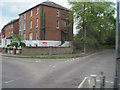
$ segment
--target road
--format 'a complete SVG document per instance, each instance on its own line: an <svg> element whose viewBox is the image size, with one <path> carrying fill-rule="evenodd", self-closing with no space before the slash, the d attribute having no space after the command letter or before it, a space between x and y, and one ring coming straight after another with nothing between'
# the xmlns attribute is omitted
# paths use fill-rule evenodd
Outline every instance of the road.
<svg viewBox="0 0 120 90"><path fill-rule="evenodd" d="M115 63L114 50L106 50L104 51L92 54L88 56L76 58L62 59L30 59L6 57L2 57L2 76L3 74L2 81L2 87L5 88L77 88L78 86L82 81L85 77L89 77L91 74L95 74L99 76L101 71L103 71L106 77L106 81L109 83L113 83L114 73L115 67ZM110 87L112 87L111 85Z"/></svg>

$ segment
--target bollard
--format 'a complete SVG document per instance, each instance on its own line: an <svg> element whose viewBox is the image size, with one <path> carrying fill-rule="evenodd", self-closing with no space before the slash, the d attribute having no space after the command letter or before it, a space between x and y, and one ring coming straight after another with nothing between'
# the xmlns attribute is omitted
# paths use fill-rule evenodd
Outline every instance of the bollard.
<svg viewBox="0 0 120 90"><path fill-rule="evenodd" d="M5 53L7 53L7 51L8 51L6 47L5 48Z"/></svg>
<svg viewBox="0 0 120 90"><path fill-rule="evenodd" d="M22 54L22 49L20 45L19 50L19 54Z"/></svg>
<svg viewBox="0 0 120 90"><path fill-rule="evenodd" d="M103 72L101 72L100 79L100 86L101 90L104 90L105 88L105 75L104 77Z"/></svg>
<svg viewBox="0 0 120 90"><path fill-rule="evenodd" d="M14 45L13 50L13 54L16 54L16 47Z"/></svg>
<svg viewBox="0 0 120 90"><path fill-rule="evenodd" d="M89 88L93 88L93 90L96 88L96 75L90 75L90 79Z"/></svg>

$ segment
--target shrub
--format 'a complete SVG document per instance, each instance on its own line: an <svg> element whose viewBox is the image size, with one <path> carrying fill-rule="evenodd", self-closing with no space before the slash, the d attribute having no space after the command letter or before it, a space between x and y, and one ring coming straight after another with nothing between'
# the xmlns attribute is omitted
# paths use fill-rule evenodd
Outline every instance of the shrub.
<svg viewBox="0 0 120 90"><path fill-rule="evenodd" d="M10 47L12 45L8 44L7 47Z"/></svg>
<svg viewBox="0 0 120 90"><path fill-rule="evenodd" d="M20 46L23 47L27 46L26 45L24 42L20 42Z"/></svg>
<svg viewBox="0 0 120 90"><path fill-rule="evenodd" d="M15 45L16 49L18 47L18 43L16 42L14 42L10 45L14 47Z"/></svg>

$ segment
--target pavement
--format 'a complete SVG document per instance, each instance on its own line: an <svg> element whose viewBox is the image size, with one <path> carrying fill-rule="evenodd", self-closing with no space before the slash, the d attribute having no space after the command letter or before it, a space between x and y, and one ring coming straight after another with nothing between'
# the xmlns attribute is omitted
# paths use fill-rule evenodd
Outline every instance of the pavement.
<svg viewBox="0 0 120 90"><path fill-rule="evenodd" d="M87 53L84 53L84 52L83 53L78 53L78 54L59 54L59 55L52 55L52 56L70 56L70 58L84 57L83 56L87 56L93 53L95 53L95 52L99 52L104 50L96 50L96 51L94 50L95 51L87 52ZM20 54L8 54L8 53L6 54L6 53L3 53L1 55L5 57L15 57L16 59L17 57L20 58L20 57L23 57L24 55L20 55ZM45 55L36 55L36 56L45 56ZM46 56L49 56L49 55L46 55ZM30 55L31 57L32 55ZM34 54L33 56L35 56ZM29 55L28 55L29 56ZM51 56L51 55L50 56Z"/></svg>
<svg viewBox="0 0 120 90"><path fill-rule="evenodd" d="M109 83L110 83L107 87L111 88L113 87L113 83L115 68L115 63L114 50L107 50L103 51L87 55L88 56L72 58L58 59L42 59L18 58L8 57L2 56L2 87L5 88L79 88L77 87L81 84L85 77L88 77L93 74L97 75L98 77L100 76L100 72L104 72L104 74L106 77L106 82Z"/></svg>

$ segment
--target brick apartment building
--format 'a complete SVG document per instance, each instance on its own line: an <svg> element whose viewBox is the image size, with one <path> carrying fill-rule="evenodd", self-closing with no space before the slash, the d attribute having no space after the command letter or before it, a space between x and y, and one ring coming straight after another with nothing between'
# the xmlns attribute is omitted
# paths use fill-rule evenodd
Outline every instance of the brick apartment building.
<svg viewBox="0 0 120 90"><path fill-rule="evenodd" d="M68 9L59 5L55 3L50 1L45 1L47 2L40 3L40 4L33 7L20 14L19 15L19 34L24 36L23 40L26 44L28 46L69 46L71 41L73 40L73 27L67 27L67 26L70 22L67 20L65 19L69 17L68 13L69 11Z"/></svg>
<svg viewBox="0 0 120 90"><path fill-rule="evenodd" d="M1 42L2 46L3 47L11 43L11 40L9 39L11 39L13 35L18 34L19 34L19 19L18 19L14 20L14 21L7 24L3 27L2 32L2 37L1 35L2 39L1 41L2 43Z"/></svg>

